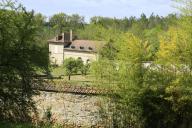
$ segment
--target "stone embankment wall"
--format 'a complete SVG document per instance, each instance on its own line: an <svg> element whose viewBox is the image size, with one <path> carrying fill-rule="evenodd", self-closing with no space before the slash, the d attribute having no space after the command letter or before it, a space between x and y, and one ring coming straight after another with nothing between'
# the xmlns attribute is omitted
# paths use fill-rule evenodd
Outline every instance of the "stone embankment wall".
<svg viewBox="0 0 192 128"><path fill-rule="evenodd" d="M53 120L57 123L64 124L75 124L75 126L82 127L86 126L87 127L105 127L104 124L109 124L110 114L107 112L109 107L109 102L107 102L107 98L103 98L106 96L93 95L85 94L71 93L61 92L63 93L42 91L41 90L40 95L33 97L33 98L36 103L37 110L39 117L39 118L43 120L48 114L46 113L49 113L49 117L51 114L51 120Z"/></svg>

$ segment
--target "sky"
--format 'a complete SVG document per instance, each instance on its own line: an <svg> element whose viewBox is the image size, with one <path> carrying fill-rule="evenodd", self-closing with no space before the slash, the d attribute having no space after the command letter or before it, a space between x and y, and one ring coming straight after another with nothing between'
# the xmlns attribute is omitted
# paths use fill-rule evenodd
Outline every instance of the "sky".
<svg viewBox="0 0 192 128"><path fill-rule="evenodd" d="M173 7L174 3L170 0L17 0L21 3L29 10L35 10L35 12L39 12L48 17L52 16L54 14L58 13L63 12L70 15L73 14L78 14L85 17L85 20L88 22L91 17L96 16L112 17L121 18L133 16L139 17L142 13L144 13L148 16L152 15L150 14L152 13L157 14L161 16L165 16L171 13L173 13L177 12L175 8Z"/></svg>

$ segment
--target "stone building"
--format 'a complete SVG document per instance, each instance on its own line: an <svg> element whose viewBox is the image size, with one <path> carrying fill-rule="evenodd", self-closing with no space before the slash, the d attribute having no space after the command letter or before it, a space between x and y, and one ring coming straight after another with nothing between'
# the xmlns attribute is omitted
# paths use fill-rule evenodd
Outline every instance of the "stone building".
<svg viewBox="0 0 192 128"><path fill-rule="evenodd" d="M85 40L81 40L75 39L72 33L72 31L69 32L71 33L63 33L50 40L48 40L49 48L49 53L51 64L60 65L62 65L65 59L72 57L73 58L77 59L79 58L80 60L81 58L84 63L88 63L94 61L96 61L98 58L98 53L99 49L103 46L104 42L102 41Z"/></svg>

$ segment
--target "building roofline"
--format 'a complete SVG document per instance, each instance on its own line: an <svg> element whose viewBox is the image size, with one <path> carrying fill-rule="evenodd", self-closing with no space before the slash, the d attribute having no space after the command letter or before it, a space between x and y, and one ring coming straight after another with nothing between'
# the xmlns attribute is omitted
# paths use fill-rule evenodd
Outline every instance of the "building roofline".
<svg viewBox="0 0 192 128"><path fill-rule="evenodd" d="M96 53L98 52L94 51L89 50L91 51L85 50L74 49L68 48L64 48L64 52L67 51L80 52L92 53Z"/></svg>

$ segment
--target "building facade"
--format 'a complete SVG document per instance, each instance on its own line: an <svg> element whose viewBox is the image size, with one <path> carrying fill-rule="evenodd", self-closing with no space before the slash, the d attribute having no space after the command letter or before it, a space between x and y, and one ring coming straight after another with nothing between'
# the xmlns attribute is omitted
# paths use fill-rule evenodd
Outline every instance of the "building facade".
<svg viewBox="0 0 192 128"><path fill-rule="evenodd" d="M103 46L104 42L102 41L84 40L78 40L73 38L72 31L69 32L71 33L63 33L50 40L48 40L49 48L49 55L51 64L57 65L61 65L63 64L65 59L69 58L82 59L83 62L85 63L89 63L97 60L98 59L98 55L99 49Z"/></svg>

